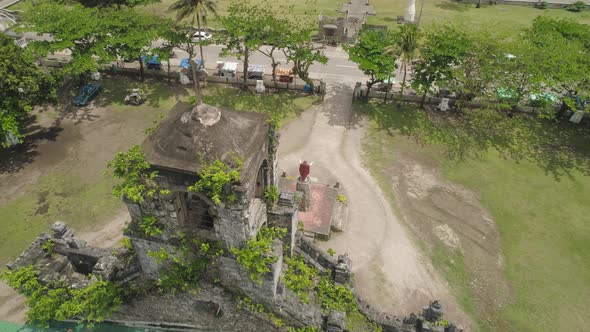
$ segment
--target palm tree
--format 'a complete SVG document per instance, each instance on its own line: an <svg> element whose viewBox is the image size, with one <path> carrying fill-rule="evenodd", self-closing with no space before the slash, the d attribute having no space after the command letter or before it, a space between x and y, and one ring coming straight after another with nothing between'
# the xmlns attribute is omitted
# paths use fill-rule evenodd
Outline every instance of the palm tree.
<svg viewBox="0 0 590 332"><path fill-rule="evenodd" d="M213 15L217 15L216 8L216 4L214 0L178 0L170 5L169 10L177 11L176 17L177 21L181 21L186 18L192 17L192 23L196 18L198 31L201 32L201 20L206 26L207 20L207 16L210 11ZM201 36L199 33L198 38L201 62L204 65L203 51L201 43Z"/></svg>
<svg viewBox="0 0 590 332"><path fill-rule="evenodd" d="M413 24L405 24L400 27L400 31L394 45L389 46L386 50L386 52L401 58L402 62L402 67L404 72L400 95L402 95L406 84L407 72L407 65L412 62L415 57L417 52L418 30L417 26Z"/></svg>

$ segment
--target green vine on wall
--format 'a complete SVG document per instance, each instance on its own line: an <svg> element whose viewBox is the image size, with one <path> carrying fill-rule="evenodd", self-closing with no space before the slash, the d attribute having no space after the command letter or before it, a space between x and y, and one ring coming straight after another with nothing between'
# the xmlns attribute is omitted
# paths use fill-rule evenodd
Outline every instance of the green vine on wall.
<svg viewBox="0 0 590 332"><path fill-rule="evenodd" d="M302 302L309 303L309 293L314 289L314 279L318 276L318 271L314 268L307 265L304 261L302 255L297 255L292 258L285 258L288 267L283 278L286 287L295 293Z"/></svg>
<svg viewBox="0 0 590 332"><path fill-rule="evenodd" d="M122 302L120 289L112 283L99 279L83 289L75 289L61 282L53 282L43 285L38 281L38 271L31 265L14 270L10 270L3 273L0 278L19 293L27 298L26 303L29 308L27 315L30 321L42 327L48 327L49 323L55 320L78 319L91 325L96 322L100 322L109 317L119 306Z"/></svg>
<svg viewBox="0 0 590 332"><path fill-rule="evenodd" d="M207 270L209 268L213 266L215 258L223 254L223 250L219 242L206 242L195 239L188 239L182 233L180 236L181 242L180 246L175 247L172 253L162 247L157 251L148 250L148 255L159 262L167 262L170 264L166 269L162 270L159 278L157 282L160 290L173 292L180 291L186 291L195 286Z"/></svg>
<svg viewBox="0 0 590 332"><path fill-rule="evenodd" d="M156 216L152 215L146 215L144 216L143 216L139 225L140 227L143 231L145 235L151 238L160 235L162 235L162 231L159 227L157 221L158 221Z"/></svg>
<svg viewBox="0 0 590 332"><path fill-rule="evenodd" d="M219 159L216 159L212 162L208 164L204 164L198 172L199 179L193 186L189 186L188 189L190 191L203 193L212 200L214 204L219 205L222 201L231 202L235 201L235 195L232 191L232 186L240 182L240 172L243 162L241 159L232 154L232 164L227 164Z"/></svg>
<svg viewBox="0 0 590 332"><path fill-rule="evenodd" d="M135 203L139 203L143 202L145 197L153 197L158 194L164 195L169 194L169 190L160 188L154 179L158 176L158 171L150 171L150 164L145 160L145 156L141 150L140 145L135 145L126 152L119 152L115 155L114 159L108 162L107 166L112 169L112 176L118 179L122 179L122 183L115 185L112 192L116 197L124 197Z"/></svg>
<svg viewBox="0 0 590 332"><path fill-rule="evenodd" d="M260 282L260 276L265 273L270 272L269 266L277 261L278 257L272 255L272 245L275 239L284 237L286 233L286 228L272 227L262 227L255 238L247 241L245 246L240 249L233 247L230 249L236 256L237 262L244 266L249 273L251 280Z"/></svg>
<svg viewBox="0 0 590 332"><path fill-rule="evenodd" d="M270 186L269 186L265 189L264 196L267 201L267 205L270 207L274 206L278 202L279 198L279 192L277 186L273 185L272 185Z"/></svg>

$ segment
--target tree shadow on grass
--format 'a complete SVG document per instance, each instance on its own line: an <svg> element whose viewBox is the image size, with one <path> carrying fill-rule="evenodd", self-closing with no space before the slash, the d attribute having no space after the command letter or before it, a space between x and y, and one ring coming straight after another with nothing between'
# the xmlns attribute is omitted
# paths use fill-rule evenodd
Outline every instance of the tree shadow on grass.
<svg viewBox="0 0 590 332"><path fill-rule="evenodd" d="M255 93L249 90L245 90L235 87L222 86L210 84L204 91L203 101L208 104L223 108L241 111L249 111L267 114L271 118L281 121L298 116L306 109L307 103L297 102L308 95L301 93L279 92L260 94Z"/></svg>
<svg viewBox="0 0 590 332"><path fill-rule="evenodd" d="M31 115L24 123L24 133L25 137L22 143L10 148L0 148L0 174L13 174L19 172L27 165L33 162L35 158L39 155L37 149L40 143L45 140L55 141L59 135L63 128L57 126L53 126L48 128L34 124L36 117Z"/></svg>
<svg viewBox="0 0 590 332"><path fill-rule="evenodd" d="M333 83L328 86L329 92L324 101L324 104L322 108L324 115L328 116L328 124L335 126L342 126L348 129L354 129L360 126L364 114L357 112L349 112L349 110L353 92L352 86L346 84Z"/></svg>
<svg viewBox="0 0 590 332"><path fill-rule="evenodd" d="M144 93L146 99L144 105L154 108L161 108L161 102L179 95L187 95L184 88L178 87L174 84L168 83L161 80L151 79L145 79L141 82L137 76L119 75L106 75L102 81L103 85L101 92L94 102L97 107L106 107L113 104L121 105L125 105L125 97L130 93L132 89L137 88L141 89Z"/></svg>
<svg viewBox="0 0 590 332"><path fill-rule="evenodd" d="M586 127L565 122L541 119L525 115L507 116L503 113L492 110L470 110L454 113L444 113L418 110L409 106L400 106L368 104L359 106L360 110L370 115L382 129L392 135L397 134L413 138L420 144L431 144L443 146L449 160L461 161L470 158L478 158L495 149L502 157L517 161L526 160L534 163L559 180L563 176L572 177L571 171L577 171L590 176L590 130Z"/></svg>
<svg viewBox="0 0 590 332"><path fill-rule="evenodd" d="M440 2L442 3L437 3L435 6L441 9L445 10L461 12L465 12L469 11L472 7L470 7L471 4L462 3L454 2Z"/></svg>

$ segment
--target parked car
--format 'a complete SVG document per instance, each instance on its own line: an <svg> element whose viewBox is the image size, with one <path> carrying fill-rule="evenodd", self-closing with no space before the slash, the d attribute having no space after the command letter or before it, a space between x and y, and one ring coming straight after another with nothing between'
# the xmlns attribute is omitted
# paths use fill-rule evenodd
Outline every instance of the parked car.
<svg viewBox="0 0 590 332"><path fill-rule="evenodd" d="M101 89L101 84L97 82L91 82L80 89L79 94L73 99L73 103L78 106L85 106L98 94Z"/></svg>
<svg viewBox="0 0 590 332"><path fill-rule="evenodd" d="M159 59L158 55L154 55L150 58L149 59L147 55L146 57L145 55L141 57L142 62L147 65L147 69L157 70L161 70L161 63L159 60Z"/></svg>
<svg viewBox="0 0 590 332"><path fill-rule="evenodd" d="M199 40L199 36L202 41L204 41L208 40L212 38L212 34L204 31L196 31L192 36L192 41L194 42L198 42Z"/></svg>

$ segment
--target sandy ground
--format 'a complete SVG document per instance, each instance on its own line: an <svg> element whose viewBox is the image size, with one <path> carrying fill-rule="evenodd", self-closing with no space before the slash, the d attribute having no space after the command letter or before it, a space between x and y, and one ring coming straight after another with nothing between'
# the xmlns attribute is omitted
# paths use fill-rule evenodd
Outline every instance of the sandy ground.
<svg viewBox="0 0 590 332"><path fill-rule="evenodd" d="M412 242L409 233L402 225L375 181L366 170L361 161L361 141L365 134L364 126L359 116L351 111L352 84L338 83L329 85L325 102L284 127L281 132L281 143L279 147L279 168L291 176L297 176L298 161L304 159L313 162L311 176L326 184L341 183L346 193L349 210L347 225L344 232L332 236L331 240L318 243L325 248L333 248L339 253L348 253L352 259L355 276L355 286L363 297L370 303L398 315L406 315L417 311L434 299L440 299L445 306L449 318L466 327L471 326L471 320L460 309L447 284Z"/></svg>

